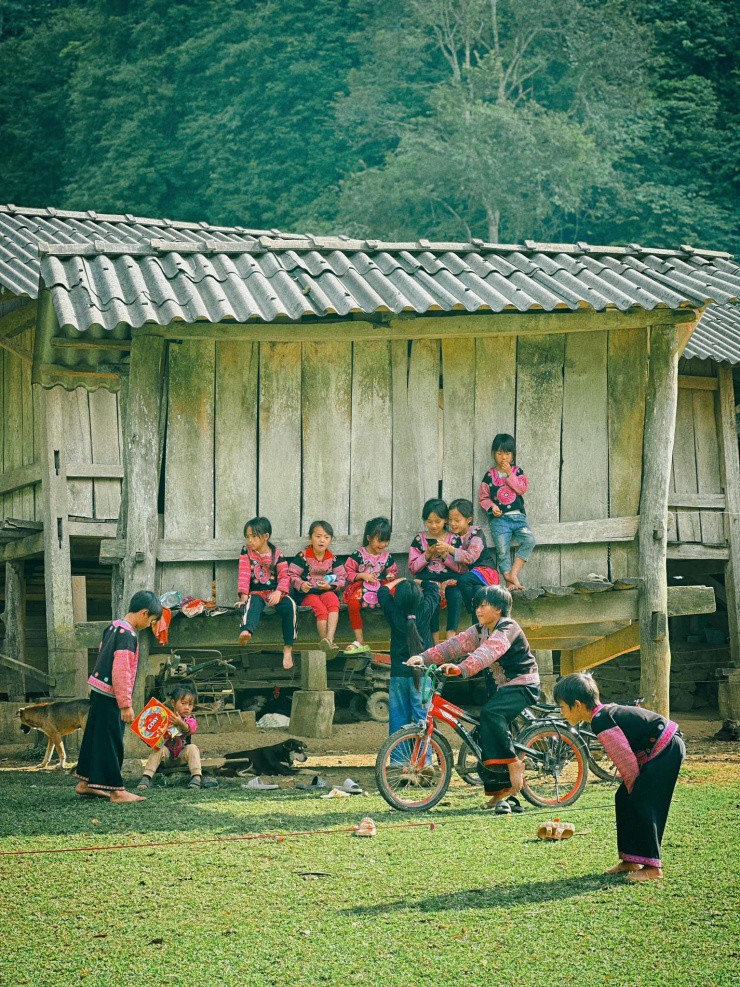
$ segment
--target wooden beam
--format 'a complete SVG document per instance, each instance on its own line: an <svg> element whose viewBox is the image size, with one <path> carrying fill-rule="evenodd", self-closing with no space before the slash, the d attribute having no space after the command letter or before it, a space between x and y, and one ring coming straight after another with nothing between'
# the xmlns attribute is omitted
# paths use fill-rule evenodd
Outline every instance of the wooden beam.
<svg viewBox="0 0 740 987"><path fill-rule="evenodd" d="M682 544L668 544L666 552L666 557L670 560L725 560L729 558L730 554L730 548L721 546L708 546L698 543L686 543Z"/></svg>
<svg viewBox="0 0 740 987"><path fill-rule="evenodd" d="M680 493L670 492L668 500L668 507L678 509L711 509L724 510L726 507L726 498L724 494L702 494Z"/></svg>
<svg viewBox="0 0 740 987"><path fill-rule="evenodd" d="M717 391L719 387L718 379L715 377L708 377L678 374L678 384L679 388L695 389Z"/></svg>
<svg viewBox="0 0 740 987"><path fill-rule="evenodd" d="M3 473L0 473L0 495L8 493L18 489L41 482L41 467L38 462Z"/></svg>
<svg viewBox="0 0 740 987"><path fill-rule="evenodd" d="M128 352L131 348L131 340L118 340L114 339L106 340L70 339L63 337L56 337L51 340L51 345L56 349L61 349L79 351L119 351Z"/></svg>
<svg viewBox="0 0 740 987"><path fill-rule="evenodd" d="M21 675L31 677L37 680L43 684L52 687L56 684L55 679L44 672L34 667L5 654L0 653L0 665L18 673Z"/></svg>
<svg viewBox="0 0 740 987"><path fill-rule="evenodd" d="M25 569L23 561L6 562L4 623L5 627L4 645L10 661L14 660L18 665L22 665L22 659L26 651L26 590ZM18 668L17 688L11 691L8 698L12 701L17 699L25 700L26 690L25 676L22 668Z"/></svg>
<svg viewBox="0 0 740 987"><path fill-rule="evenodd" d="M83 519L75 520L70 518L68 525L69 533L70 537L82 538L87 538L112 539L117 532L117 521L97 521L90 519Z"/></svg>
<svg viewBox="0 0 740 987"><path fill-rule="evenodd" d="M725 587L727 599L728 625L732 658L735 664L740 664L740 461L738 453L738 438L736 425L733 368L721 363L719 367L719 425L720 449L723 483L727 500L726 531L729 547L725 572Z"/></svg>
<svg viewBox="0 0 740 987"><path fill-rule="evenodd" d="M32 364L33 362L33 355L31 351L12 342L8 339L0 335L0 348L4 348L18 357L23 361Z"/></svg>
<svg viewBox="0 0 740 987"><path fill-rule="evenodd" d="M8 543L0 547L0 563L20 560L32 556L44 553L44 537L43 533L39 533L22 538Z"/></svg>
<svg viewBox="0 0 740 987"><path fill-rule="evenodd" d="M623 654L640 649L640 631L639 624L635 623L585 646L565 652L561 652L561 675L584 671L597 666Z"/></svg>
<svg viewBox="0 0 740 987"><path fill-rule="evenodd" d="M668 495L675 430L678 387L678 331L674 328L652 325L650 332L650 348L643 451L643 480L640 509L639 544L639 575L643 579L639 602L641 666L641 691L646 699L646 705L664 715L669 715L670 650L668 634L668 609L666 575Z"/></svg>
<svg viewBox="0 0 740 987"><path fill-rule="evenodd" d="M19 334L34 325L36 319L37 305L35 299L20 305L4 315L0 319L0 337L7 339Z"/></svg>
<svg viewBox="0 0 740 987"><path fill-rule="evenodd" d="M123 478L124 472L123 465L117 464L79 463L69 463L66 472L68 478L118 479Z"/></svg>
<svg viewBox="0 0 740 987"><path fill-rule="evenodd" d="M683 323L694 314L693 310L659 309L649 312L637 309L629 314L611 308L603 313L590 310L547 312L491 312L430 315L409 315L398 317L386 314L379 319L360 316L356 319L307 322L186 323L176 322L164 327L148 324L132 331L132 339L138 334L163 337L171 340L212 339L247 340L260 342L353 341L434 338L454 336L519 335L640 328L648 325L674 325Z"/></svg>

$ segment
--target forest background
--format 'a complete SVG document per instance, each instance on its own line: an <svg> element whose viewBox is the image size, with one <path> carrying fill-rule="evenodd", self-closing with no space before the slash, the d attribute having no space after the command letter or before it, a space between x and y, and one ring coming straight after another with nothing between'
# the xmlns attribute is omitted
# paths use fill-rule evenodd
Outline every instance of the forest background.
<svg viewBox="0 0 740 987"><path fill-rule="evenodd" d="M740 6L733 0L0 0L0 200L21 205L130 213L317 234L331 231L387 239L482 239L514 244L525 239L676 246L682 243L739 252L740 110Z"/></svg>

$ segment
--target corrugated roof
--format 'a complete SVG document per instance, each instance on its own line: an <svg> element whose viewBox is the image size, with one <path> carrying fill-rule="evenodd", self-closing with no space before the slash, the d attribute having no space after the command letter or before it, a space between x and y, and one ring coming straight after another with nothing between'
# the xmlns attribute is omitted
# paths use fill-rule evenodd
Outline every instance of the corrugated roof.
<svg viewBox="0 0 740 987"><path fill-rule="evenodd" d="M156 324L290 319L381 313L478 312L680 308L740 300L740 267L726 254L683 247L678 250L650 249L634 244L624 247L598 247L585 244L490 244L475 240L469 243L388 243L344 237L315 237L120 216L19 209L0 206L0 281L13 291L35 296L39 275L50 291L61 326L84 331L93 326L109 331L121 325L137 327L149 322Z"/></svg>
<svg viewBox="0 0 740 987"><path fill-rule="evenodd" d="M740 364L740 307L733 304L709 305L693 333L684 351L684 356L710 359L720 362L728 362L733 365Z"/></svg>

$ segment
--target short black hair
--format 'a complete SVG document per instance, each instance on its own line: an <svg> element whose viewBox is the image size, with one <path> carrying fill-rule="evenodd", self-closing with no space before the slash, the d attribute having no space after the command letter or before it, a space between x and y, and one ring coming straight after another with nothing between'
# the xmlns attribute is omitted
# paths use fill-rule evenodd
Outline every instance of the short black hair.
<svg viewBox="0 0 740 987"><path fill-rule="evenodd" d="M308 537L311 537L315 530L320 527L331 537L333 538L334 534L333 527L329 522L322 520L315 520L310 525L308 533Z"/></svg>
<svg viewBox="0 0 740 987"><path fill-rule="evenodd" d="M449 511L456 510L464 517L472 520L474 516L474 508L472 503L470 500L463 498L459 498L449 503Z"/></svg>
<svg viewBox="0 0 740 987"><path fill-rule="evenodd" d="M391 537L392 529L390 520L384 516L379 516L368 521L365 526L363 538L363 547L368 545L371 538L376 537L385 542L389 542Z"/></svg>
<svg viewBox="0 0 740 987"><path fill-rule="evenodd" d="M487 603L501 611L502 616L510 616L512 605L512 597L510 592L502 586L496 585L489 585L480 588L475 594L473 600L473 606L474 610L482 603Z"/></svg>
<svg viewBox="0 0 740 987"><path fill-rule="evenodd" d="M449 510L445 501L438 498L429 498L424 504L422 511L422 518L425 522L433 512L440 518L445 520L448 516Z"/></svg>
<svg viewBox="0 0 740 987"><path fill-rule="evenodd" d="M244 536L246 539L248 529L251 529L254 535L261 536L265 535L272 536L272 525L268 518L262 516L258 516L246 521L244 528Z"/></svg>
<svg viewBox="0 0 740 987"><path fill-rule="evenodd" d="M554 688L553 695L556 703L563 703L569 707L573 707L579 700L590 710L594 709L599 703L600 699L598 686L592 675L585 673L572 673L559 679Z"/></svg>
<svg viewBox="0 0 740 987"><path fill-rule="evenodd" d="M135 592L131 599L129 605L129 613L137 613L146 609L152 617L160 617L162 613L162 606L157 596L153 591L145 590Z"/></svg>
<svg viewBox="0 0 740 987"><path fill-rule="evenodd" d="M188 696L192 697L194 701L197 699L197 694L194 686L185 684L180 684L173 689L169 696L169 701L174 703Z"/></svg>
<svg viewBox="0 0 740 987"><path fill-rule="evenodd" d="M506 452L510 452L515 458L516 454L516 446L514 437L507 433L499 433L494 437L491 448L491 454L495 454L495 452L500 450Z"/></svg>

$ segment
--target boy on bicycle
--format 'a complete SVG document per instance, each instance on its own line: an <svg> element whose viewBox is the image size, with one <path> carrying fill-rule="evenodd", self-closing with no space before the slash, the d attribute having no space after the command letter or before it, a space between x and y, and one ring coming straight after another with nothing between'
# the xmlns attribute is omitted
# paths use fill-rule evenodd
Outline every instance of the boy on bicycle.
<svg viewBox="0 0 740 987"><path fill-rule="evenodd" d="M435 664L447 675L468 678L487 668L491 669L497 688L495 693L480 710L480 740L482 755L480 774L488 800L485 809L495 809L521 790L524 778L524 766L516 754L509 726L523 709L537 701L540 691L540 682L537 664L522 628L511 617L512 597L508 590L496 585L481 588L475 595L473 602L478 623L453 637L409 659L408 665L420 667Z"/></svg>

